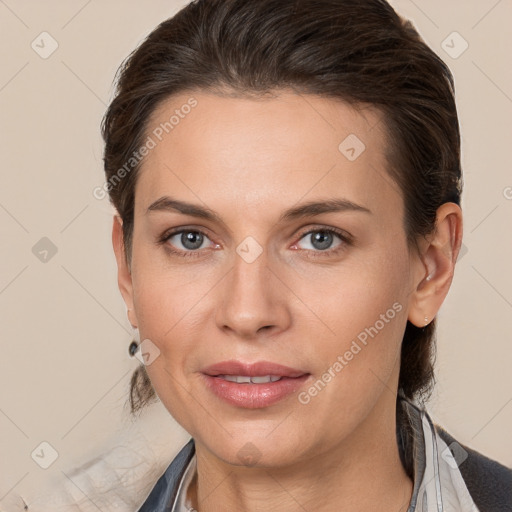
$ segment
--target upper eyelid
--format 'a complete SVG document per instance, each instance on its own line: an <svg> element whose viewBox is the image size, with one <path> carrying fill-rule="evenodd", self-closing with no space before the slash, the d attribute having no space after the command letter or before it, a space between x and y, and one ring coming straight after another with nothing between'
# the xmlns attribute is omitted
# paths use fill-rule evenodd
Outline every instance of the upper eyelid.
<svg viewBox="0 0 512 512"><path fill-rule="evenodd" d="M325 226L324 227L320 226L321 227L314 227L300 232L300 237L310 234L314 232L320 232L322 231L331 232L341 237L350 238L351 238L351 235L343 229Z"/></svg>

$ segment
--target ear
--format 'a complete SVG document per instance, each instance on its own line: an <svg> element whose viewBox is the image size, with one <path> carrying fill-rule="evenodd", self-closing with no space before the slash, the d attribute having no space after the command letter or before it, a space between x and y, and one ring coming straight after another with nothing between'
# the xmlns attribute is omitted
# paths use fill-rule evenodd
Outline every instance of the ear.
<svg viewBox="0 0 512 512"><path fill-rule="evenodd" d="M115 215L113 219L112 240L113 246L118 268L118 286L127 307L127 315L132 327L137 328L138 326L134 309L133 290L131 271L129 264L127 260L124 245L124 239L122 227L122 220L119 215Z"/></svg>
<svg viewBox="0 0 512 512"><path fill-rule="evenodd" d="M450 288L454 273L455 266L462 241L462 210L457 204L449 202L440 206L436 215L436 228L435 233L420 245L420 255L415 271L412 298L410 302L408 320L418 327L423 327L432 321L440 308Z"/></svg>

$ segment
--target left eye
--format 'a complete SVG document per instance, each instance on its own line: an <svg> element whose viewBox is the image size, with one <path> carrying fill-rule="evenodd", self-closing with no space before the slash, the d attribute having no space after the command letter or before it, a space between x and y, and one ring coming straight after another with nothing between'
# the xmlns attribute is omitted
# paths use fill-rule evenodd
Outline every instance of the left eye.
<svg viewBox="0 0 512 512"><path fill-rule="evenodd" d="M304 247L300 247L300 248L308 250L327 251L325 250L333 249L332 245L335 238L337 238L341 241L334 247L337 247L342 244L345 240L343 236L339 234L332 230L326 229L320 229L318 230L310 231L302 236L301 240L309 241L309 246Z"/></svg>

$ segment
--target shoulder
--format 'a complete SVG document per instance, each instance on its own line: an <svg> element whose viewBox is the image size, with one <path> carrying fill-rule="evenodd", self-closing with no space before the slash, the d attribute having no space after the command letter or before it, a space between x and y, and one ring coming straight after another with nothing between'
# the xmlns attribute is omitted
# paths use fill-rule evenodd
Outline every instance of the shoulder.
<svg viewBox="0 0 512 512"><path fill-rule="evenodd" d="M472 497L480 512L512 512L512 470L496 461L491 459L459 442L442 427L435 424L436 431L448 446L457 464L459 470Z"/></svg>

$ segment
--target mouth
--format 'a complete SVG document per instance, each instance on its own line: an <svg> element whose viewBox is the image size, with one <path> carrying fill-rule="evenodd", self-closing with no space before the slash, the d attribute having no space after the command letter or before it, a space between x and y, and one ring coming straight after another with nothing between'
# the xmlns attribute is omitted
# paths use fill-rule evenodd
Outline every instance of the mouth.
<svg viewBox="0 0 512 512"><path fill-rule="evenodd" d="M223 401L240 408L253 409L268 407L280 401L299 390L310 376L308 372L282 365L265 361L253 363L244 363L235 360L231 360L211 365L202 371L207 389Z"/></svg>

